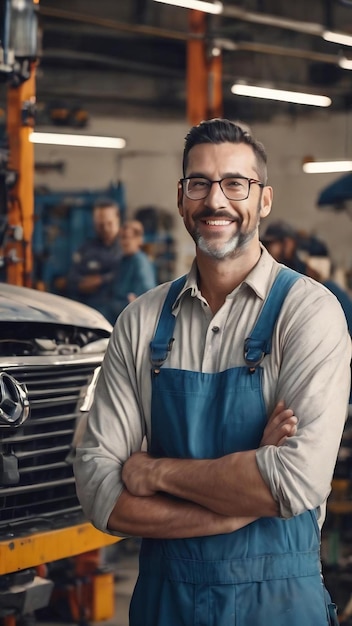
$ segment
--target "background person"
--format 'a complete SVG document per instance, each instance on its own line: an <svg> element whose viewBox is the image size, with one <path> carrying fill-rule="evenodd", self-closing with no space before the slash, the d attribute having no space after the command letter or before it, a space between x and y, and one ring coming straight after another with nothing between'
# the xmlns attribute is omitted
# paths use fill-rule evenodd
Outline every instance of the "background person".
<svg viewBox="0 0 352 626"><path fill-rule="evenodd" d="M259 222L271 212L273 189L267 184L266 155L263 146L238 126L224 119L203 122L189 131L185 143L182 178L178 184L178 206L181 217L196 246L196 257L187 277L159 286L132 302L118 317L103 363L83 441L77 449L75 468L78 494L87 516L103 531L142 537L139 576L130 607L130 626L176 626L198 624L277 626L326 626L337 621L321 577L319 529L324 521L325 507L347 411L350 376L351 345L343 312L335 297L320 284L307 277L282 268L259 243ZM140 451L145 434L149 452ZM282 420L289 437L281 436Z"/></svg>
<svg viewBox="0 0 352 626"><path fill-rule="evenodd" d="M261 239L263 243L270 253L277 261L295 269L306 275L311 277L320 282L332 292L336 296L340 303L345 314L346 319L349 332L352 338L352 301L347 291L340 286L332 277L332 265L327 246L315 237L306 235L303 237L288 224L284 222L276 222L268 226ZM304 249L305 260L299 257L298 248Z"/></svg>
<svg viewBox="0 0 352 626"><path fill-rule="evenodd" d="M108 199L99 201L93 208L93 222L96 236L83 244L73 255L72 264L67 277L67 292L68 296L95 308L101 312L109 321L114 322L115 318L111 318L110 305L114 279L121 256L121 250L118 236L120 227L120 211L118 205Z"/></svg>
<svg viewBox="0 0 352 626"><path fill-rule="evenodd" d="M305 261L298 255L298 235L295 229L288 224L288 223L281 220L274 221L266 229L261 239L263 243L274 258L288 267L306 275L310 275L308 269L309 269Z"/></svg>
<svg viewBox="0 0 352 626"><path fill-rule="evenodd" d="M114 278L110 306L111 312L108 317L115 320L125 307L139 296L157 285L156 281L154 265L142 250L144 231L143 224L137 220L128 220L120 227L119 238L122 254Z"/></svg>

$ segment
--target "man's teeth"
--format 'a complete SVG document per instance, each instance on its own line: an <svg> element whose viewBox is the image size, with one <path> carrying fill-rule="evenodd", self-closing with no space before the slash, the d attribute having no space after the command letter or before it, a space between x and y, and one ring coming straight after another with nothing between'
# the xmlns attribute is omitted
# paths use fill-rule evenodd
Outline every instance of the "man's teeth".
<svg viewBox="0 0 352 626"><path fill-rule="evenodd" d="M223 220L217 219L219 220L206 220L206 224L208 225L215 226L221 226L230 224L232 222L229 220Z"/></svg>

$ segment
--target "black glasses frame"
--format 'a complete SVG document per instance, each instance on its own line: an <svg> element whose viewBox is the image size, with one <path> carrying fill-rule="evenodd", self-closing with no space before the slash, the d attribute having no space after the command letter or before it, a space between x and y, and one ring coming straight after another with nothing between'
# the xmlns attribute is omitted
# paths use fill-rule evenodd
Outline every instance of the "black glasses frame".
<svg viewBox="0 0 352 626"><path fill-rule="evenodd" d="M237 201L241 201L245 200L249 197L250 189L252 184L258 184L262 189L266 186L260 181L255 179L242 176L234 176L232 177L228 176L218 180L211 180L206 177L198 176L191 176L189 177L181 178L178 182L182 185L183 191L187 198L193 200L198 200L205 199L209 195L211 188L214 183L218 183L222 192L228 200ZM247 195L244 197L239 199L237 198L232 198L227 195L222 186L223 181L230 178L234 178L248 181L248 186ZM186 190L187 186L187 182L194 179L204 179L210 183L209 189L205 195L198 198L193 198L188 195Z"/></svg>

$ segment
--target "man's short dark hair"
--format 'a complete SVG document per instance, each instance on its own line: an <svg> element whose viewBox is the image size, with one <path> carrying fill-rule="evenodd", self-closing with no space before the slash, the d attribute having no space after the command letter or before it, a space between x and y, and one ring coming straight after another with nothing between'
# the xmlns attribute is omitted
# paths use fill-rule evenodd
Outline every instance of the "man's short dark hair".
<svg viewBox="0 0 352 626"><path fill-rule="evenodd" d="M262 143L257 141L248 131L243 129L240 125L226 119L214 118L214 119L203 121L190 129L185 138L185 143L183 155L183 175L185 176L189 152L195 145L207 143L219 144L228 142L238 144L242 143L251 147L256 158L258 171L258 175L263 183L266 184L267 178L267 157L265 149Z"/></svg>
<svg viewBox="0 0 352 626"><path fill-rule="evenodd" d="M114 201L109 199L110 198L104 198L97 200L94 204L93 210L110 208L112 207L116 209L116 213L120 218L120 208L118 204Z"/></svg>

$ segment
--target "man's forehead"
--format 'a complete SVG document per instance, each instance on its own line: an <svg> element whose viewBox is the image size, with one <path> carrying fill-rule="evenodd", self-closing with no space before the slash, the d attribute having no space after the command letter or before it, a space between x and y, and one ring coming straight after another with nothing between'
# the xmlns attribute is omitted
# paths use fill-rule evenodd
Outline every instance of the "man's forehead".
<svg viewBox="0 0 352 626"><path fill-rule="evenodd" d="M191 148L188 155L187 166L187 172L191 171L196 171L205 167L216 167L220 168L224 171L233 173L240 172L243 167L248 167L252 170L256 171L256 158L254 152L251 147L243 143L235 143L225 142L220 144L208 143L197 144Z"/></svg>
<svg viewBox="0 0 352 626"><path fill-rule="evenodd" d="M116 209L117 208L112 205L113 206L107 206L103 208L100 207L95 209L94 214L94 216L98 219L110 218L113 216L119 217L119 216Z"/></svg>
<svg viewBox="0 0 352 626"><path fill-rule="evenodd" d="M223 159L227 158L232 159L247 159L251 161L255 160L255 155L252 148L244 143L231 143L227 141L222 143L199 143L192 147L188 154L188 162L209 158L210 159L214 158L214 155L219 155L219 158Z"/></svg>

